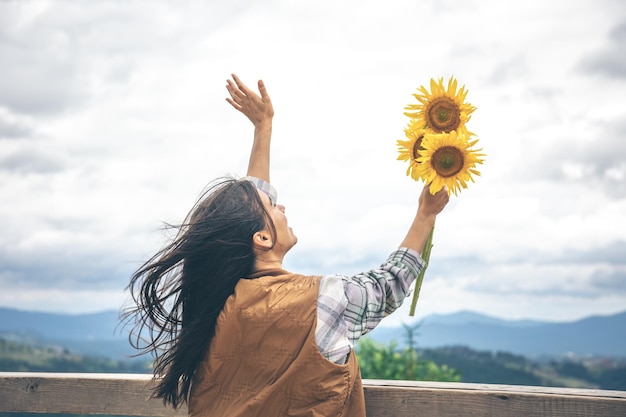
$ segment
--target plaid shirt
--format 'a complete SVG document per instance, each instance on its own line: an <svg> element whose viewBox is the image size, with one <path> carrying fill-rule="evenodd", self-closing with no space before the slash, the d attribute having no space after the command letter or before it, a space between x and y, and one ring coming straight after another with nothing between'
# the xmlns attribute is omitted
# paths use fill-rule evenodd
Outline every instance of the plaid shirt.
<svg viewBox="0 0 626 417"><path fill-rule="evenodd" d="M401 306L405 298L410 295L412 285L425 263L417 252L408 248L399 248L390 255L386 262L376 269L351 276L341 275L326 275L322 277L319 288L317 312L317 325L315 335L317 346L324 357L335 363L344 364L359 338L374 329L380 321ZM266 193L274 204L277 200L277 193L275 188L265 181L254 177L244 177L255 184L258 189Z"/></svg>
<svg viewBox="0 0 626 417"><path fill-rule="evenodd" d="M338 275L327 275L322 277L318 298L316 341L322 355L333 362L343 364L347 359L349 353L360 337L374 329L380 321L401 306L404 300L410 293L410 287L424 266L424 262L417 252L408 248L401 248L391 254L385 263L378 268L352 276Z"/></svg>

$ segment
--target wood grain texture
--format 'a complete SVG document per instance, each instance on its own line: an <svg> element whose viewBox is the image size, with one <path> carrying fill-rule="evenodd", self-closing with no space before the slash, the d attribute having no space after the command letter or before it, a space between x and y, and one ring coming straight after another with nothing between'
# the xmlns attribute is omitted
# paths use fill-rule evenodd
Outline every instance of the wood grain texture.
<svg viewBox="0 0 626 417"><path fill-rule="evenodd" d="M565 416L572 417L609 417L626 416L626 392L622 392L573 390L569 392L559 389L553 391L549 388L534 389L538 387L510 386L491 386L484 384L474 388L471 383L458 386L454 384L434 386L427 384L418 387L393 385L385 386L378 383L364 385L368 417L402 417L407 416L446 417L470 416L501 417ZM391 408L385 408L385 404L394 404Z"/></svg>
<svg viewBox="0 0 626 417"><path fill-rule="evenodd" d="M364 386L368 417L450 417L469 416L502 417L564 416L573 417L615 417L626 416L626 391L618 391L482 384L400 381L364 380ZM160 400L150 399L153 383L151 375L125 374L14 373L0 373L0 412L64 413L71 414L112 414L136 416L186 416L186 408L175 410L165 407Z"/></svg>
<svg viewBox="0 0 626 417"><path fill-rule="evenodd" d="M165 416L186 415L186 409L177 412L164 406L161 401L150 398L153 384L151 375L123 374L17 373L0 373L0 411L15 412L88 414L111 414L141 416Z"/></svg>

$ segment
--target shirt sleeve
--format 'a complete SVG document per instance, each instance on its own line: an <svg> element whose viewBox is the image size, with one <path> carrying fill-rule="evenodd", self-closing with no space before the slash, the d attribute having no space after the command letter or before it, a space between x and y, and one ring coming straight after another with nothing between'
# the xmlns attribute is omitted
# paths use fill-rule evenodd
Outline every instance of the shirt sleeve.
<svg viewBox="0 0 626 417"><path fill-rule="evenodd" d="M399 308L410 293L411 286L426 264L417 252L408 248L401 248L391 254L385 263L378 268L352 276L338 275L329 275L322 278L318 300L318 321L316 329L316 341L322 355L336 363L344 363L351 349L362 336L375 328L381 320Z"/></svg>
<svg viewBox="0 0 626 417"><path fill-rule="evenodd" d="M268 195L268 196L273 204L277 204L277 190L268 182L256 177L251 176L247 176L241 179L249 181L256 186L256 188Z"/></svg>

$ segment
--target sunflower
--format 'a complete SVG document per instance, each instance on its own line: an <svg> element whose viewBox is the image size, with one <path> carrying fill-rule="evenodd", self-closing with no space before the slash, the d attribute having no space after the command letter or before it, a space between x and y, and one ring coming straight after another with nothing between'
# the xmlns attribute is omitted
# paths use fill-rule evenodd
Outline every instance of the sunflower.
<svg viewBox="0 0 626 417"><path fill-rule="evenodd" d="M455 130L463 133L468 134L464 124L470 119L470 115L476 108L468 103L464 103L467 93L464 86L457 90L457 80L452 76L448 82L447 89L444 85L442 77L437 81L431 78L430 85L430 93L423 85L417 90L420 92L413 95L420 103L408 105L405 109L405 115L418 121L418 123L424 125L427 129L437 133L447 133Z"/></svg>
<svg viewBox="0 0 626 417"><path fill-rule="evenodd" d="M453 130L451 133L425 134L421 144L420 156L415 170L417 175L428 184L430 184L430 192L434 194L446 186L450 195L450 191L456 195L461 188L467 188L467 181L474 181L472 174L480 176L480 172L476 169L476 164L482 164L484 154L480 153L481 149L471 149L479 140L471 140Z"/></svg>
<svg viewBox="0 0 626 417"><path fill-rule="evenodd" d="M415 180L420 179L416 172L416 168L418 164L418 158L420 157L421 143L426 132L426 130L419 126L418 122L414 120L411 120L405 130L405 135L408 140L398 140L397 143L399 154L397 158L398 160L409 161L409 166L405 175L409 176Z"/></svg>

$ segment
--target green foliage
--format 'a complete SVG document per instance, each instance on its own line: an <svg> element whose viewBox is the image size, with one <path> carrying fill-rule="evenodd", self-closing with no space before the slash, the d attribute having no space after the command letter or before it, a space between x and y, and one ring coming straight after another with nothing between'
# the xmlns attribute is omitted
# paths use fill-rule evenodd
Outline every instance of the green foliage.
<svg viewBox="0 0 626 417"><path fill-rule="evenodd" d="M363 378L372 379L442 381L537 386L545 386L579 388L592 388L612 390L626 390L626 360L603 358L567 358L542 362L507 352L477 351L464 346L455 346L432 349L416 349L417 330L421 323L409 326L404 324L406 348L400 349L395 339L388 344L376 342L367 337L361 339L356 350Z"/></svg>
<svg viewBox="0 0 626 417"><path fill-rule="evenodd" d="M537 365L525 357L501 352L494 353L486 351L477 351L461 346L433 349L424 349L420 351L423 358L439 363L445 363L458 370L462 375L462 382L525 385L535 386L542 385L542 378L534 372Z"/></svg>
<svg viewBox="0 0 626 417"><path fill-rule="evenodd" d="M356 352L360 365L362 377L366 379L411 380L446 381L453 382L461 380L459 373L445 365L440 366L431 361L420 360L415 349L407 348L401 351L397 349L397 344L394 340L388 344L384 344L376 342L365 336L359 342Z"/></svg>
<svg viewBox="0 0 626 417"><path fill-rule="evenodd" d="M462 374L461 382L538 386L543 386L616 390L626 390L626 360L603 358L570 358L554 359L548 362L537 361L526 357L505 352L478 351L462 346L454 346L434 349L422 349L418 352L423 359L446 364L458 370Z"/></svg>
<svg viewBox="0 0 626 417"><path fill-rule="evenodd" d="M626 360L620 361L611 360L606 358L587 358L577 361L572 360L552 361L549 366L557 373L563 375L570 375L573 377L590 382L602 389L626 391Z"/></svg>

